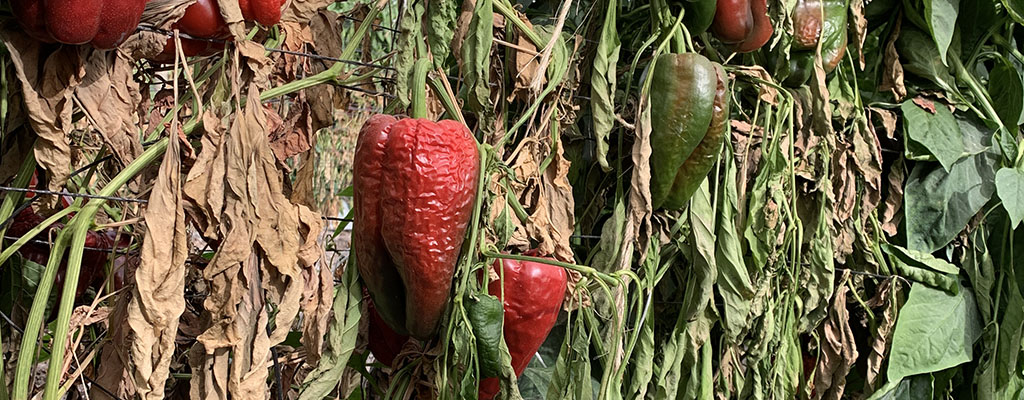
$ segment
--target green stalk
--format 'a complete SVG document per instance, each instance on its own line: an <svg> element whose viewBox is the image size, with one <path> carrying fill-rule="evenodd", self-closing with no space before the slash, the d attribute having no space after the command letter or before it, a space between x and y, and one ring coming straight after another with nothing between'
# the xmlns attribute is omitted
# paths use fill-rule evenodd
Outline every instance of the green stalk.
<svg viewBox="0 0 1024 400"><path fill-rule="evenodd" d="M411 99L411 116L418 119L427 118L427 111L426 86L427 76L432 64L429 58L421 58L415 62L413 72L412 92Z"/></svg>
<svg viewBox="0 0 1024 400"><path fill-rule="evenodd" d="M482 254L488 257L492 258L509 259L521 261L527 261L557 266L568 269L580 272L586 275L597 277L602 285L607 284L615 286L619 285L620 281L613 276L599 271L592 267L581 265L573 264L551 259L521 255L504 254L498 253L489 249L482 249Z"/></svg>
<svg viewBox="0 0 1024 400"><path fill-rule="evenodd" d="M0 252L0 265L7 261L11 256L36 236L45 230L50 226L71 213L78 211L80 207L76 205L72 205L61 210L52 215L35 227L34 227L8 247L4 248L3 252Z"/></svg>

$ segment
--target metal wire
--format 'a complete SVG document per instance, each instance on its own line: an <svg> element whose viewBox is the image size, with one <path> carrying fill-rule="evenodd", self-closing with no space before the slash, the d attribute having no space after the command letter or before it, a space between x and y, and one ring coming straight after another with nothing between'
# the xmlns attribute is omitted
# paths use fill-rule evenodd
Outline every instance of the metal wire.
<svg viewBox="0 0 1024 400"><path fill-rule="evenodd" d="M124 255L136 254L140 251L136 250L125 250L117 248L103 248L84 246L83 249L87 250L107 252L113 252L119 254L126 254ZM27 242L29 243L43 245L47 246L52 245L52 242L46 241L44 240L32 239ZM2 239L13 240L17 240L21 238L16 236L11 236L5 235Z"/></svg>
<svg viewBox="0 0 1024 400"><path fill-rule="evenodd" d="M130 198L111 196L103 196L77 193L61 192L47 190L35 189L21 188L5 186L0 186L0 192L10 191L11 192L34 193L39 194L54 195L74 197L120 201L143 203L148 203L148 200Z"/></svg>

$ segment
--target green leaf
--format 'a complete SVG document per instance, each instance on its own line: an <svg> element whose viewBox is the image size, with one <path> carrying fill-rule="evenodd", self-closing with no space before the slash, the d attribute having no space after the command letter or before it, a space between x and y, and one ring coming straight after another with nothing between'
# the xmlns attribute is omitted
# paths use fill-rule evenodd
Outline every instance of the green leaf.
<svg viewBox="0 0 1024 400"><path fill-rule="evenodd" d="M736 186L737 172L731 142L727 141L722 161L725 167L719 195L718 218L715 244L716 248L716 261L718 265L718 272L716 288L722 299L722 325L727 343L734 343L737 339L749 326L751 322L748 317L751 302L754 296L754 289L743 253L742 240L738 232L737 221L738 209L738 195ZM828 252L828 261L833 259L831 247Z"/></svg>
<svg viewBox="0 0 1024 400"><path fill-rule="evenodd" d="M930 374L921 374L906 378L894 384L891 383L880 389L876 394L871 396L868 400L907 400L932 399L934 394L934 377Z"/></svg>
<svg viewBox="0 0 1024 400"><path fill-rule="evenodd" d="M942 61L945 65L946 55L956 27L956 21L959 11L959 0L925 0L925 14L930 32L937 46L941 62Z"/></svg>
<svg viewBox="0 0 1024 400"><path fill-rule="evenodd" d="M889 244L882 244L882 248L890 255L897 258L906 263L920 267L930 269L936 272L948 274L958 274L960 270L957 266L946 261L935 257L928 253L907 249L903 247Z"/></svg>
<svg viewBox="0 0 1024 400"><path fill-rule="evenodd" d="M997 172L995 178L995 184L998 195L1009 216L1011 223L1011 228L1016 228L1024 216L1024 171L1019 170L1014 168L1004 167Z"/></svg>
<svg viewBox="0 0 1024 400"><path fill-rule="evenodd" d="M620 45L619 35L616 29L616 17L618 5L616 0L609 0L607 4L607 10L602 27L600 40L596 51L591 79L591 98L594 134L596 139L597 159L603 171L608 172L612 169L607 159L609 147L608 139L615 125L615 118L614 101L617 76L616 65L619 57Z"/></svg>
<svg viewBox="0 0 1024 400"><path fill-rule="evenodd" d="M997 57L996 65L989 74L988 90L992 100L992 104L1000 119L1003 123L1015 136L1018 130L1018 126L1024 119L1024 84L1020 75L1011 63L1004 57Z"/></svg>
<svg viewBox="0 0 1024 400"><path fill-rule="evenodd" d="M948 171L953 163L957 161L965 151L961 132L957 123L951 112L943 104L935 104L935 113L933 114L915 104L911 100L907 100L901 106L904 118L904 128L908 142L908 149L911 142L915 143L923 147L941 163L943 167Z"/></svg>
<svg viewBox="0 0 1024 400"><path fill-rule="evenodd" d="M954 295L922 285L913 285L906 303L901 310L894 329L892 346L887 373L889 382L897 381L909 376L943 370L972 360L972 350L974 342L981 334L981 328L973 293L969 288L961 287L958 294Z"/></svg>
<svg viewBox="0 0 1024 400"><path fill-rule="evenodd" d="M451 45L454 34L454 29L455 25L451 23L458 19L458 12L461 2L453 0L433 0L428 3L427 10L428 26L427 39L433 59L434 68L443 68L451 50Z"/></svg>
<svg viewBox="0 0 1024 400"><path fill-rule="evenodd" d="M336 387L354 349L359 332L359 321L361 317L360 305L362 298L361 287L353 256L349 261L343 274L341 285L335 288L335 295L333 305L334 315L328 330L326 345L323 355L315 369L308 374L302 383L299 395L299 400L321 400Z"/></svg>
<svg viewBox="0 0 1024 400"><path fill-rule="evenodd" d="M903 60L903 69L913 74L932 81L945 90L952 93L959 93L955 86L955 80L944 63L934 41L929 38L927 33L914 28L909 24L903 24L901 32L896 43L898 52Z"/></svg>
<svg viewBox="0 0 1024 400"><path fill-rule="evenodd" d="M411 103L411 88L413 67L417 59L417 52L423 37L422 26L421 22L424 14L424 8L422 2L415 2L412 6L406 7L403 13L396 48L396 54L393 60L393 64L396 71L396 92L399 108L403 109Z"/></svg>
<svg viewBox="0 0 1024 400"><path fill-rule="evenodd" d="M1002 3L1009 14L1018 24L1024 24L1024 0L1002 0Z"/></svg>
<svg viewBox="0 0 1024 400"><path fill-rule="evenodd" d="M995 166L1001 157L998 150L991 147L991 131L974 122L958 120L965 141L989 147L987 151L961 159L952 165L948 171L927 163L917 163L907 180L904 199L907 241L907 248L930 253L942 248L960 233L974 215L979 211L995 192Z"/></svg>
<svg viewBox="0 0 1024 400"><path fill-rule="evenodd" d="M493 21L494 15L491 0L481 0L476 2L469 28L462 49L462 73L468 90L467 105L470 110L480 113L487 113L491 112L489 80L490 56L493 40Z"/></svg>

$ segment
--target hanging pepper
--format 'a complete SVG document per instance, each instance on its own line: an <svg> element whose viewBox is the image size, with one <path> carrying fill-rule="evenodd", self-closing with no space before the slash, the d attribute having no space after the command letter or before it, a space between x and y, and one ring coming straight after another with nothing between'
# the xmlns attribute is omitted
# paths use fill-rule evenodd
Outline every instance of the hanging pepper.
<svg viewBox="0 0 1024 400"><path fill-rule="evenodd" d="M652 169L651 190L653 207L676 209L683 207L702 182L716 161L726 134L728 115L728 105L726 75L722 67L695 53L667 54L658 57L653 73L652 90L650 95L652 122L651 142L652 152L650 160Z"/></svg>
<svg viewBox="0 0 1024 400"><path fill-rule="evenodd" d="M49 43L81 44L90 43L95 47L101 49L109 49L117 47L136 29L146 4L148 0L11 0L11 7L15 16L29 35L38 40Z"/></svg>
<svg viewBox="0 0 1024 400"><path fill-rule="evenodd" d="M409 337L397 333L387 325L381 317L367 291L364 287L363 290L363 300L367 303L368 321L368 348L378 361L388 366L393 366L395 360L400 353L402 348Z"/></svg>
<svg viewBox="0 0 1024 400"><path fill-rule="evenodd" d="M517 376L521 375L552 329L556 321L564 299L568 275L562 267L529 261L502 259L495 261L493 268L504 280L504 289L502 294L502 280L491 281L488 286L489 293L502 298L504 307L504 326L503 333L511 358L511 365ZM491 399L497 394L500 381L496 378L487 378L480 382L479 396L481 400Z"/></svg>
<svg viewBox="0 0 1024 400"><path fill-rule="evenodd" d="M354 198L355 208L353 248L359 272L381 316L396 332L424 339L432 336L448 303L455 265L471 217L479 170L479 155L475 141L464 124L449 120L437 122L424 119L398 119L387 115L375 115L364 124L358 138L354 161Z"/></svg>
<svg viewBox="0 0 1024 400"><path fill-rule="evenodd" d="M690 35L698 35L708 30L714 19L716 12L717 0L671 0L667 3L671 6L677 5L683 9L683 23L689 31ZM672 12L678 12L676 11L674 6Z"/></svg>
<svg viewBox="0 0 1024 400"><path fill-rule="evenodd" d="M185 38L180 39L183 47L182 51L186 57L211 55L223 50L225 41L231 38L227 25L220 12L217 0L199 0L187 8L183 16L172 27L187 35L198 38L215 39L219 41L210 41ZM276 25L280 20L282 13L282 9L287 0L238 0L238 4L245 21L256 22L266 26ZM169 38L166 43L163 52L151 60L164 63L172 62L174 58L175 47L173 38Z"/></svg>
<svg viewBox="0 0 1024 400"><path fill-rule="evenodd" d="M773 27L767 13L767 0L718 0L712 25L712 29L718 39L730 46L737 52L750 52L758 49L768 42L773 33Z"/></svg>
<svg viewBox="0 0 1024 400"><path fill-rule="evenodd" d="M789 72L783 83L788 86L795 87L803 85L810 77L814 67L814 60L815 52L820 41L823 68L827 74L835 69L845 54L847 42L847 0L800 0L794 10L793 18L794 26L794 49L800 51L793 51L790 55Z"/></svg>

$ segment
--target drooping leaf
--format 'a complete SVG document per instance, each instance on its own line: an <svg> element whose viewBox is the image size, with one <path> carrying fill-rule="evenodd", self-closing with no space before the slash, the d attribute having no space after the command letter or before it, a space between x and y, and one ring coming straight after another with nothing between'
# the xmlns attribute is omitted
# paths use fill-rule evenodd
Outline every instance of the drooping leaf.
<svg viewBox="0 0 1024 400"><path fill-rule="evenodd" d="M1018 130L1018 126L1024 119L1024 83L1019 73L1005 57L998 57L995 66L989 73L988 91L992 99L992 104L1004 126L1005 125L1015 137Z"/></svg>
<svg viewBox="0 0 1024 400"><path fill-rule="evenodd" d="M455 0L434 0L429 2L427 12L428 29L427 34L427 39L433 58L433 63L435 68L442 68L451 51L451 44L454 34L454 24L451 22L456 20L460 2Z"/></svg>
<svg viewBox="0 0 1024 400"><path fill-rule="evenodd" d="M1004 208L1007 212L1009 216L1011 224L1011 229L1015 228L1024 217L1024 171L1015 168L1003 167L995 174L995 182L996 190Z"/></svg>
<svg viewBox="0 0 1024 400"><path fill-rule="evenodd" d="M908 139L908 153L912 148L911 143L920 145L925 149L941 163L944 169L949 170L952 164L960 158L964 151L964 145L959 126L952 114L946 107L940 104L935 104L933 113L921 108L909 99L900 106L904 117L904 130ZM910 153L907 158L913 158Z"/></svg>
<svg viewBox="0 0 1024 400"><path fill-rule="evenodd" d="M1002 3L1009 14L1016 22L1020 24L1024 24L1024 0L1002 0Z"/></svg>
<svg viewBox="0 0 1024 400"><path fill-rule="evenodd" d="M485 113L490 112L490 89L488 85L489 79L490 56L493 39L492 29L494 16L491 0L481 0L476 2L473 14L465 40L462 46L462 62L461 66L464 80L467 86L467 105L472 111Z"/></svg>
<svg viewBox="0 0 1024 400"><path fill-rule="evenodd" d="M891 383L909 376L938 371L973 360L973 343L981 334L981 327L972 289L963 287L954 295L922 285L913 285L906 304L900 311L894 332L892 350L886 375Z"/></svg>
<svg viewBox="0 0 1024 400"><path fill-rule="evenodd" d="M601 30L601 34L594 60L593 69L591 76L591 99L593 119L593 126L597 149L597 159L602 169L607 172L612 169L607 159L607 155L609 148L608 138L615 124L615 105L614 101L617 77L616 67L621 46L616 26L618 4L616 0L609 0L606 6L607 10Z"/></svg>
<svg viewBox="0 0 1024 400"><path fill-rule="evenodd" d="M947 51L950 45L956 26L956 22L959 11L959 6L960 0L925 0L925 17L927 20L929 29L936 44L939 52L940 59L945 65Z"/></svg>
<svg viewBox="0 0 1024 400"><path fill-rule="evenodd" d="M941 56L934 41L929 38L927 33L917 29L909 24L902 24L901 32L896 42L896 48L900 56L906 61L902 65L904 70L913 74L932 81L941 88L951 92L957 92L954 79L949 70L942 61Z"/></svg>

